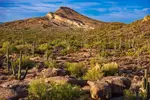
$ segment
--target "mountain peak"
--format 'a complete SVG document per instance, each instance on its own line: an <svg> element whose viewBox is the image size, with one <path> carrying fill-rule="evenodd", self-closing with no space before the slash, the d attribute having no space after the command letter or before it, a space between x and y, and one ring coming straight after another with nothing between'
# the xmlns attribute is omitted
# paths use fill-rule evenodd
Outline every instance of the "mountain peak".
<svg viewBox="0 0 150 100"><path fill-rule="evenodd" d="M60 9L65 10L73 10L71 8L64 6L60 7L58 10Z"/></svg>
<svg viewBox="0 0 150 100"><path fill-rule="evenodd" d="M94 27L98 26L104 23L104 22L99 21L95 20L94 20L83 15L68 7L60 7L57 11L53 13L53 12L48 13L46 16L50 21L53 21L62 23L66 23L71 25L75 25L75 26L84 28L89 29L94 29Z"/></svg>
<svg viewBox="0 0 150 100"><path fill-rule="evenodd" d="M67 17L74 16L78 16L80 14L78 13L72 9L68 7L61 7L54 13L62 17Z"/></svg>

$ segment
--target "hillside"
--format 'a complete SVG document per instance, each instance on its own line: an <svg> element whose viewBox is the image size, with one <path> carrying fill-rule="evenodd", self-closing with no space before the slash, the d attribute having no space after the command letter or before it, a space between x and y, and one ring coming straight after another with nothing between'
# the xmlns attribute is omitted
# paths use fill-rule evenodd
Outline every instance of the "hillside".
<svg viewBox="0 0 150 100"><path fill-rule="evenodd" d="M27 19L23 20L15 21L11 22L7 22L2 25L1 26L1 27L8 28L15 28L19 29L35 27L40 28L66 28L70 27L77 28L94 29L96 27L107 23L100 21L92 19L82 15L75 11L70 8L66 7L61 7L55 12L51 12L45 15L44 17L32 18Z"/></svg>
<svg viewBox="0 0 150 100"><path fill-rule="evenodd" d="M67 7L61 7L55 12L49 12L43 17L32 18L10 22L0 24L0 94L6 94L4 95L0 95L0 99L11 97L15 100L22 98L26 98L30 100L43 100L51 98L54 100L96 100L100 99L105 100L109 100L118 97L125 98L125 100L130 100L130 98L135 98L138 91L140 99L146 97L142 95L148 95L143 90L143 83L150 78L148 74L150 73L150 25L150 14L141 19L129 24L126 24L118 22L104 22L92 19L80 14L72 9Z"/></svg>

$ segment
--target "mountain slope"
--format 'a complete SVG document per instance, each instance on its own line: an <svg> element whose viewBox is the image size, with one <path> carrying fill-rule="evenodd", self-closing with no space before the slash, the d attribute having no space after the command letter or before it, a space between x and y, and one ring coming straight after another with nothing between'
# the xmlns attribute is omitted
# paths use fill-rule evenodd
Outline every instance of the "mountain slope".
<svg viewBox="0 0 150 100"><path fill-rule="evenodd" d="M51 12L47 14L45 15L47 16L42 17L32 18L21 20L11 22L7 22L1 25L1 27L9 28L13 28L14 30L14 28L18 29L27 28L35 27L40 28L60 28L58 29L64 28L62 29L67 28L71 28L69 27L76 28L93 29L104 24L108 24L105 22L94 20L92 19L82 15L75 11L70 8L66 7L60 7L57 11L53 13Z"/></svg>

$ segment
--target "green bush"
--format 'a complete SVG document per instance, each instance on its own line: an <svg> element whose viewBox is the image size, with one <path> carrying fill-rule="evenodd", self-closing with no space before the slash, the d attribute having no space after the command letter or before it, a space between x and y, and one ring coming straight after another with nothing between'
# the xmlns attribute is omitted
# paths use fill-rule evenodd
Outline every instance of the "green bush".
<svg viewBox="0 0 150 100"><path fill-rule="evenodd" d="M31 100L50 100L50 99L49 95L51 91L48 89L50 89L49 85L45 84L44 81L45 80L36 80L32 81L29 85L29 89L28 87L29 96L28 99Z"/></svg>
<svg viewBox="0 0 150 100"><path fill-rule="evenodd" d="M10 42L9 41L5 41L4 43L3 41L2 48L8 48L6 47L10 46Z"/></svg>
<svg viewBox="0 0 150 100"><path fill-rule="evenodd" d="M124 90L124 92L125 100L137 100L137 98L136 93L130 90ZM138 96L140 97L140 100L146 100L146 93L142 92L139 92Z"/></svg>
<svg viewBox="0 0 150 100"><path fill-rule="evenodd" d="M38 50L43 51L43 52L47 50L48 48L48 43L43 43L45 44L40 44L38 48Z"/></svg>
<svg viewBox="0 0 150 100"><path fill-rule="evenodd" d="M24 52L25 53L30 53L32 46L31 44L23 44L21 45L17 45L16 48L18 52L18 54L20 50Z"/></svg>
<svg viewBox="0 0 150 100"><path fill-rule="evenodd" d="M35 63L36 62L31 61L28 56L22 56L22 66L20 67L25 68L27 67L30 68L34 67ZM18 58L15 63L15 65L19 65L19 60L21 59Z"/></svg>
<svg viewBox="0 0 150 100"><path fill-rule="evenodd" d="M81 94L81 93L80 89L76 86L73 86L69 84L54 84L52 88L53 88L52 92L51 96L52 94L52 100L77 100L77 98L79 98Z"/></svg>
<svg viewBox="0 0 150 100"><path fill-rule="evenodd" d="M96 65L97 62L100 66L104 64L105 62L106 64L106 59L105 58L98 55L94 58L90 59L90 66L93 67Z"/></svg>
<svg viewBox="0 0 150 100"><path fill-rule="evenodd" d="M79 98L82 93L79 88L80 87L69 85L71 84L63 84L51 83L47 84L43 82L45 81L41 80L36 80L32 81L29 85L28 92L29 90L29 95L28 99L31 100L77 100L77 98Z"/></svg>
<svg viewBox="0 0 150 100"><path fill-rule="evenodd" d="M82 77L80 76L84 75L85 71L86 73L86 68L84 63L70 63L68 62L65 64L67 69L71 74L72 76L77 77Z"/></svg>
<svg viewBox="0 0 150 100"><path fill-rule="evenodd" d="M52 68L57 68L58 67L56 63L56 61L51 59L52 60L44 61L44 65L47 67Z"/></svg>
<svg viewBox="0 0 150 100"><path fill-rule="evenodd" d="M83 78L86 80L97 80L101 78L101 76L102 78L104 74L101 69L101 68L98 64L94 67L93 67L87 71L87 72Z"/></svg>
<svg viewBox="0 0 150 100"><path fill-rule="evenodd" d="M118 71L118 64L114 62L110 62L112 63L108 63L103 65L101 70L103 71L105 76L111 76L115 75Z"/></svg>
<svg viewBox="0 0 150 100"><path fill-rule="evenodd" d="M91 67L91 69L89 69L83 78L87 80L95 80L99 79L104 76L111 76L115 75L118 71L118 64L113 62L112 63L108 63L103 65L99 65L97 62L95 67Z"/></svg>

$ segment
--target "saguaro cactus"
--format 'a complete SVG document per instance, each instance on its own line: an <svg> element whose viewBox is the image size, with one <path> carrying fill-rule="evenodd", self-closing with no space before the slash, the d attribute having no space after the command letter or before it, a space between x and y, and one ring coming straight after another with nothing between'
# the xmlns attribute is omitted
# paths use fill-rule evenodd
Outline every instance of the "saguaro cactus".
<svg viewBox="0 0 150 100"><path fill-rule="evenodd" d="M146 69L145 68L144 73L143 86L143 88L146 94L146 100L148 100L149 91L149 87L148 76L148 69Z"/></svg>
<svg viewBox="0 0 150 100"><path fill-rule="evenodd" d="M22 59L22 51L20 51L20 55L19 62L18 74L18 78L20 81L21 77L21 71Z"/></svg>
<svg viewBox="0 0 150 100"><path fill-rule="evenodd" d="M33 42L32 47L32 53L34 57L35 55L35 42Z"/></svg>
<svg viewBox="0 0 150 100"><path fill-rule="evenodd" d="M7 65L7 70L9 73L9 47L7 47L6 53Z"/></svg>

